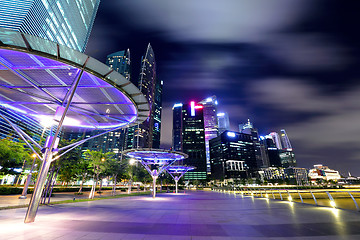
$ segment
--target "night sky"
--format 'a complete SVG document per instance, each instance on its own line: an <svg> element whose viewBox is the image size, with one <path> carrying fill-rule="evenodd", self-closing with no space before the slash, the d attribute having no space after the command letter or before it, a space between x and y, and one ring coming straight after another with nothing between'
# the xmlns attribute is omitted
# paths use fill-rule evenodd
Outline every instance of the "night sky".
<svg viewBox="0 0 360 240"><path fill-rule="evenodd" d="M129 48L131 53L132 78L137 80L140 67L140 60L149 41L153 47L157 63L157 75L164 83L163 103L162 148L169 148L171 144L172 120L172 105L177 102L199 101L215 94L219 102L218 110L228 112L232 130L238 131L238 124L246 122L249 117L261 135L284 128L287 132L294 149L299 167L311 168L313 164L322 163L347 175L349 170L352 175L360 176L360 50L359 17L360 1L302 0L215 0L183 0L179 1L163 0L124 0L120 1L102 0L97 15L87 48L86 53L104 62L107 54Z"/></svg>

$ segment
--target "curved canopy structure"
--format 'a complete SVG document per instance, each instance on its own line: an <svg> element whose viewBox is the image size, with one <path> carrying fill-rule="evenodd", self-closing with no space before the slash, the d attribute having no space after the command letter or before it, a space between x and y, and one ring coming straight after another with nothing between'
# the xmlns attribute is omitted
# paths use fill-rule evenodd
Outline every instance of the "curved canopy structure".
<svg viewBox="0 0 360 240"><path fill-rule="evenodd" d="M194 170L195 168L196 167L188 166L169 166L167 169L167 171L173 174L179 174L186 173L188 171Z"/></svg>
<svg viewBox="0 0 360 240"><path fill-rule="evenodd" d="M156 180L161 173L170 165L175 161L182 160L188 157L188 155L180 152L171 151L167 150L160 149L142 148L132 149L124 151L125 155L131 158L133 158L141 162L141 163L153 178L153 198L155 198L156 192ZM157 169L152 169L151 166L153 166L153 168L157 167Z"/></svg>
<svg viewBox="0 0 360 240"><path fill-rule="evenodd" d="M7 122L42 161L41 165L25 219L25 223L34 222L51 162L55 160L72 149L90 139L132 124L138 124L146 120L149 114L149 105L143 94L133 84L120 74L97 60L75 50L44 39L14 31L0 28L0 106L25 115L35 120L50 123L51 131L43 148L27 134L0 112L0 117ZM63 125L97 129L109 129L104 132L61 148L57 149L60 130ZM37 152L32 145L40 149L43 154ZM63 151L60 155L52 156L59 151Z"/></svg>
<svg viewBox="0 0 360 240"><path fill-rule="evenodd" d="M129 157L146 162L146 163L151 164L162 165L169 162L169 161L173 162L174 161L182 160L188 157L188 155L184 153L180 152L172 151L161 149L139 148L137 149L132 149L124 151L125 154Z"/></svg>
<svg viewBox="0 0 360 240"><path fill-rule="evenodd" d="M38 121L51 121L57 111L66 105L72 88L77 88L70 105L63 125L99 129L106 129L140 123L147 119L149 112L149 106L146 99L137 87L119 73L97 60L75 50L44 39L22 33L0 28L0 106L22 113ZM77 86L73 84L79 79Z"/></svg>
<svg viewBox="0 0 360 240"><path fill-rule="evenodd" d="M178 182L183 175L187 172L195 169L195 167L190 166L186 166L174 165L176 166L171 166L167 167L166 171L168 172L170 176L174 179L176 187L176 190L175 192L177 195L178 191Z"/></svg>

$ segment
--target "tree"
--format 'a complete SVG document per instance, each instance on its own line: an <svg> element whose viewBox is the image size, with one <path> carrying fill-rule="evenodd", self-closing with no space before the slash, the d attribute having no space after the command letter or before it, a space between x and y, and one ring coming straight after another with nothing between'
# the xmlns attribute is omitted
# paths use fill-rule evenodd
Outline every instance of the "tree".
<svg viewBox="0 0 360 240"><path fill-rule="evenodd" d="M116 187L117 182L124 176L127 168L127 162L125 161L121 161L117 158L109 158L105 163L105 169L104 174L107 176L111 177L113 181L112 195L115 195Z"/></svg>
<svg viewBox="0 0 360 240"><path fill-rule="evenodd" d="M89 176L90 176L92 171L89 171L90 167L89 166L90 163L89 160L84 157L80 158L78 163L77 166L77 177L80 178L81 178L81 184L78 193L80 194L82 191L83 186L85 179Z"/></svg>
<svg viewBox="0 0 360 240"><path fill-rule="evenodd" d="M24 143L18 142L13 141L8 138L4 138L6 139L0 139L0 173L5 174L12 174L16 173L13 169L21 167L24 160L29 161L31 160L31 156L28 150L24 147Z"/></svg>
<svg viewBox="0 0 360 240"><path fill-rule="evenodd" d="M87 150L84 154L86 159L89 161L89 166L93 171L93 178L94 182L90 193L89 198L94 198L95 191L100 174L104 173L106 169L106 161L111 159L115 155L112 152L104 153L101 151L95 151Z"/></svg>
<svg viewBox="0 0 360 240"><path fill-rule="evenodd" d="M77 177L79 173L79 164L82 158L82 154L80 146L63 155L58 161L57 159L60 168L59 171L58 176L59 174L59 179L64 182L65 182L67 186L69 182L76 180ZM64 139L60 142L60 146L65 146L73 143L77 141L76 140L68 141Z"/></svg>

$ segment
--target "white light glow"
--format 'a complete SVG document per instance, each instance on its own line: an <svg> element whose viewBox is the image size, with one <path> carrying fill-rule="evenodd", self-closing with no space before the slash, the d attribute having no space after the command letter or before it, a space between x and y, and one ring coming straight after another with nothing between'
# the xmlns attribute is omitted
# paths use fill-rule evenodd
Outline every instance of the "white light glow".
<svg viewBox="0 0 360 240"><path fill-rule="evenodd" d="M191 103L190 101L191 111L191 116L195 116L195 103L193 100Z"/></svg>
<svg viewBox="0 0 360 240"><path fill-rule="evenodd" d="M233 132L227 132L227 136L231 137L235 137L237 135Z"/></svg>
<svg viewBox="0 0 360 240"><path fill-rule="evenodd" d="M175 104L174 104L173 108L180 107L184 106L183 105L182 103L177 103Z"/></svg>

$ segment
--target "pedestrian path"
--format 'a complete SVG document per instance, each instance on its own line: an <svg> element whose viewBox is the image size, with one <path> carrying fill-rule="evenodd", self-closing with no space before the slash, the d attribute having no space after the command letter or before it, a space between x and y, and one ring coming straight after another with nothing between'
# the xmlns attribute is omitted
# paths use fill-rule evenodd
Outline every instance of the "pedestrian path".
<svg viewBox="0 0 360 240"><path fill-rule="evenodd" d="M28 205L31 197L31 194L27 194L27 198L25 199L19 199L19 195L0 195L0 208L5 207L12 207ZM91 192L83 192L83 195L77 195L73 194L76 192L56 192L55 194L54 192L50 202L51 203L67 200L80 199L85 199L89 198L89 193ZM100 194L96 192L94 196L95 198L107 196L111 196L112 194L111 190L105 190ZM127 192L117 191L116 190L116 195L125 194L127 194ZM133 193L135 192L137 191L133 191Z"/></svg>
<svg viewBox="0 0 360 240"><path fill-rule="evenodd" d="M5 210L0 210L0 227L1 239L141 239L296 239L360 239L360 213L353 211L335 209L281 201L261 199L236 195L213 192L192 191L184 194L159 194L157 198L153 199L149 196L140 196L115 199L107 199L89 202L80 202L47 206L41 206L35 222L30 224L23 224L26 208Z"/></svg>

